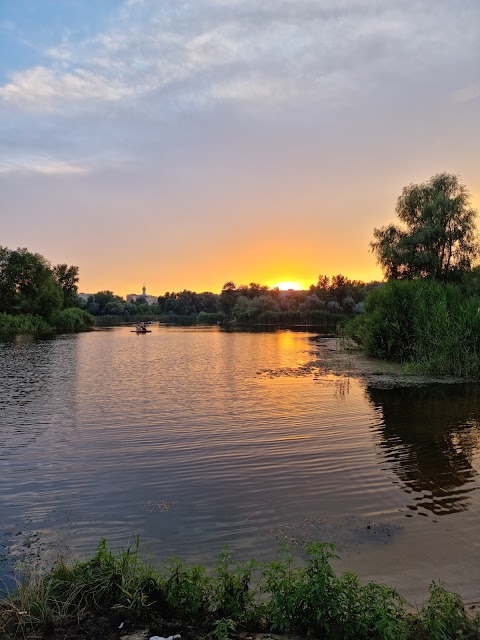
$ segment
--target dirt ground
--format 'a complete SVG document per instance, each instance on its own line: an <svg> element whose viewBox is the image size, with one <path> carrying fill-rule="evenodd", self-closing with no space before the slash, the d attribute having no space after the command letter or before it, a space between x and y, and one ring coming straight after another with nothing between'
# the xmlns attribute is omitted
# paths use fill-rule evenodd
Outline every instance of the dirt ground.
<svg viewBox="0 0 480 640"><path fill-rule="evenodd" d="M148 625L144 622L143 626L138 619L117 621L121 618L115 614L110 617L98 616L97 617L90 615L79 622L75 621L70 625L47 632L44 636L39 635L25 636L27 638L47 640L148 640L153 637L167 638L172 635L180 635L182 640L204 640L206 634L190 626L186 626L180 622L167 622L159 618L153 618ZM244 633L239 633L238 640L301 640L301 636L291 635L281 635L270 633Z"/></svg>

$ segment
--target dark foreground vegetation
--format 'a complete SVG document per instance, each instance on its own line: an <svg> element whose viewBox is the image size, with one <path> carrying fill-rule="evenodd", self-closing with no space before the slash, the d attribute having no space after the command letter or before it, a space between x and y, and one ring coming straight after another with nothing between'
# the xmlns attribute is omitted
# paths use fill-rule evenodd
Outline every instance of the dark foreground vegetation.
<svg viewBox="0 0 480 640"><path fill-rule="evenodd" d="M45 332L54 330L69 331L77 331L86 330L94 324L94 318L81 308L81 302L77 295L78 267L61 264L53 266L41 255L32 253L25 249L11 250L5 247L0 247L0 334L31 333Z"/></svg>
<svg viewBox="0 0 480 640"><path fill-rule="evenodd" d="M351 572L337 577L329 562L334 556L332 544L312 543L306 547L306 563L301 566L293 563L292 556L286 551L281 558L268 564L259 564L253 560L244 564L236 564L226 550L222 552L215 569L209 572L199 565L188 566L175 559L168 561L163 571L158 571L138 558L138 544L118 553L111 553L103 539L91 560L67 564L61 560L45 575L40 577L27 574L15 592L0 603L0 630L3 638L120 638L119 629L148 628L150 634L167 635L180 632L183 639L205 637L221 640L235 637L242 632L269 631L298 634L332 640L383 640L479 638L480 618L468 616L459 596L448 592L439 584L431 583L429 601L416 611L392 588L371 582L363 586Z"/></svg>
<svg viewBox="0 0 480 640"><path fill-rule="evenodd" d="M404 363L410 368L420 373L474 377L480 377L480 267L472 268L479 254L475 223L476 211L469 207L469 193L454 175L443 173L432 177L427 183L405 187L397 203L396 211L401 224L373 230L375 239L371 246L388 280L386 285L372 292L365 301L365 314L346 325L343 332L365 348L368 355Z"/></svg>

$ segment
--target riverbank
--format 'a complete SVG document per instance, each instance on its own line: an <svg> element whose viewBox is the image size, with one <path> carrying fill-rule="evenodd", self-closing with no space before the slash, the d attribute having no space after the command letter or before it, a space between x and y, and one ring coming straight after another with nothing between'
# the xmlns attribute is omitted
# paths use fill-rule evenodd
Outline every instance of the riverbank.
<svg viewBox="0 0 480 640"><path fill-rule="evenodd" d="M371 582L362 586L354 574L336 575L330 563L335 556L333 545L316 543L307 544L304 565L293 564L291 556L286 551L275 561L265 564L253 561L237 564L226 550L221 553L215 569L208 571L199 565L188 565L173 559L160 571L139 560L138 543L128 549L112 553L103 539L92 559L67 563L61 559L43 576L34 577L27 569L17 591L0 602L0 631L4 640L13 640L19 637L56 640L104 639L145 640L154 636L167 637L179 634L183 640L247 638L272 638L271 632L296 637L320 637L335 640L350 638L357 640L423 640L429 638L479 638L480 616L469 613L458 595L446 591L440 584L432 583L428 601L416 611L394 588Z"/></svg>
<svg viewBox="0 0 480 640"><path fill-rule="evenodd" d="M38 315L30 314L19 314L15 315L3 313L0 313L0 336L9 336L21 334L46 334L58 331L88 331L95 325L95 318L82 309L74 307L55 312L48 320Z"/></svg>
<svg viewBox="0 0 480 640"><path fill-rule="evenodd" d="M318 356L312 366L316 370L314 375L335 375L340 377L360 379L372 388L384 389L417 386L429 384L452 384L460 382L472 381L454 376L442 376L420 375L409 370L408 366L367 356L364 350L358 347L352 342L348 340L322 337L317 337L312 339L318 350Z"/></svg>

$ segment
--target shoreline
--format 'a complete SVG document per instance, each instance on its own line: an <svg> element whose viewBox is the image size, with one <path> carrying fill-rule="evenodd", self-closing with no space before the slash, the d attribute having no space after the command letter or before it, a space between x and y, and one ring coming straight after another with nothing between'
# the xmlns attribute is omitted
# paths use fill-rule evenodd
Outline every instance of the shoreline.
<svg viewBox="0 0 480 640"><path fill-rule="evenodd" d="M434 376L409 373L403 364L381 360L367 356L361 348L356 347L348 348L343 345L341 339L320 336L312 339L312 343L318 348L318 355L315 364L319 375L333 375L341 377L349 377L361 380L371 387L379 389L386 389L406 387L416 387L431 384L458 384L478 381L472 378L461 378L453 376Z"/></svg>

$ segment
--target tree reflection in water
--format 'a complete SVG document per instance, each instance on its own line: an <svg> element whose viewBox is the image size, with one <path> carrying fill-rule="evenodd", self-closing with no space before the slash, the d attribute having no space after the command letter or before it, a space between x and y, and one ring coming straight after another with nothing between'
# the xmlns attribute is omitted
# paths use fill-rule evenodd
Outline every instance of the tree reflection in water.
<svg viewBox="0 0 480 640"><path fill-rule="evenodd" d="M383 418L375 427L379 437L378 445L384 452L384 458L389 467L403 483L406 491L419 493L406 508L426 516L430 512L438 516L468 510L471 492L478 489L478 474L474 463L479 453L480 443L480 384L461 384L456 385L432 385L418 388L382 389L367 388L367 397L377 410L382 412Z"/></svg>

